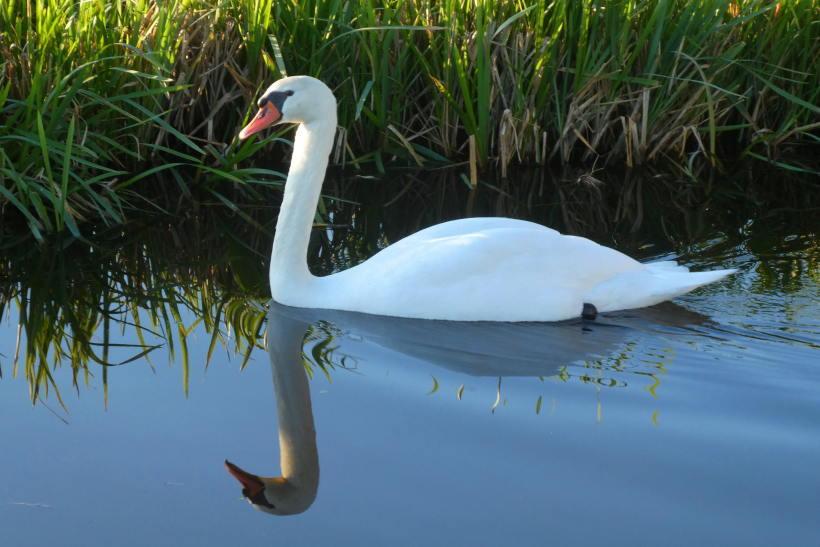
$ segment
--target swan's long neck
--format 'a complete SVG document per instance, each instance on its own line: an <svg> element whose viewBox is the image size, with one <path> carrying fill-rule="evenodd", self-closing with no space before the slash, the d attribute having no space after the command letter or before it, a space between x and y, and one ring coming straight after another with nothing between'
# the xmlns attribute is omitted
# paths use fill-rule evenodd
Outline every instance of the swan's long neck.
<svg viewBox="0 0 820 547"><path fill-rule="evenodd" d="M314 279L307 268L307 251L316 209L325 176L336 127L335 110L331 115L298 127L294 144L292 159L276 229L271 259L270 277L272 296L278 302L288 305L288 296L306 288Z"/></svg>
<svg viewBox="0 0 820 547"><path fill-rule="evenodd" d="M315 427L312 412L309 385L302 359L302 342L308 325L288 319L280 320L269 314L268 331L268 349L270 353L278 416L280 447L280 464L283 477L292 488L291 495L300 498L309 505L315 497L319 481L319 466Z"/></svg>

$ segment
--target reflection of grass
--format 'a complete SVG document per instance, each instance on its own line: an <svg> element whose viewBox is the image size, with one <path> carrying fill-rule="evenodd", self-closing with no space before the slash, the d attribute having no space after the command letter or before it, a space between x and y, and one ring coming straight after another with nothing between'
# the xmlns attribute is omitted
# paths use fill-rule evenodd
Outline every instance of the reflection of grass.
<svg viewBox="0 0 820 547"><path fill-rule="evenodd" d="M133 220L125 228L99 226L91 238L55 237L46 248L34 245L33 236L15 238L6 230L0 231L0 314L13 305L19 310L19 347L3 349L0 374L23 374L29 383L32 402L61 394L52 373L56 367L71 366L74 389L98 373L107 389L109 367L153 358L165 348L171 360L181 361L184 390L197 363L190 363L187 344L194 328L205 328L208 360L219 344L248 363L254 349L264 346L267 263L272 240L259 226L269 230L277 209L240 192L234 194L243 214L226 213L216 201L198 203L197 209L183 209L176 215ZM469 201L477 214L501 214L537 221L571 233L596 237L637 257L671 252L715 263L736 258L740 254L762 262L753 279L755 294L784 294L820 280L816 208L820 207L820 193L805 175L780 176L777 185L771 185L768 174L697 172L695 182L681 174L650 170L600 173L602 186L578 184L579 172L570 169L521 171L515 186L490 178L472 196L456 170L397 174L379 181L350 179L333 172L326 185L326 218L341 228L315 230L311 242L310 269L323 275L362 262L384 246L426 226L464 215ZM343 335L332 324L314 324L305 342L305 364L311 373L318 368L329 376L337 366L355 370L356 364L334 352L336 338ZM581 382L607 387L613 380L592 363L588 374L580 374ZM117 330L134 329L139 341L123 348L112 341ZM618 361L607 361L602 369L618 371ZM711 177L723 176L723 186L713 185ZM274 204L280 193L273 191L266 197ZM657 378L657 370L650 370L650 384Z"/></svg>
<svg viewBox="0 0 820 547"><path fill-rule="evenodd" d="M801 241L785 241L778 225L795 234L816 233L820 194L815 175L769 170L747 170L738 165L725 174L699 162L689 178L674 162L658 166L629 170L608 169L594 174L603 184L589 185L580 180L590 169L574 167L512 170L513 183L489 174L481 175L472 200L470 188L461 179L459 168L422 172L395 171L379 177L378 183L355 185L337 173L331 173L325 186L327 193L365 204L363 208L341 202L334 204L337 224L351 224L354 229L333 234L349 241L333 254L328 240L318 237L313 242L321 257L314 263L324 274L357 263L387 243L392 243L419 229L451 219L469 216L506 216L534 221L571 234L591 237L624 248L631 256L654 255L662 251L717 256L752 236L757 241L772 237L771 246L798 247ZM716 234L725 239L718 246L714 239ZM750 250L757 255L763 248Z"/></svg>
<svg viewBox="0 0 820 547"><path fill-rule="evenodd" d="M329 372L338 368L349 370L355 370L358 364L355 359L342 353L336 358L335 352L337 348L336 342L339 337L349 337L349 334L343 331L335 324L320 320L309 326L303 340L303 346L302 357L305 368L310 378L314 378L314 368L319 368L325 375L329 382L333 382Z"/></svg>
<svg viewBox="0 0 820 547"><path fill-rule="evenodd" d="M52 375L53 368L68 364L73 370L73 385L78 391L80 382L88 384L94 365L101 365L102 382L107 396L108 368L127 364L144 357L149 360L158 348L166 347L170 360L178 359L182 364L184 389L187 393L190 364L187 339L201 323L208 335L208 361L219 343L244 355L243 367L254 348L261 346L264 330L265 278L253 266L260 263L250 248L230 230L211 233L218 241L206 243L194 227L218 227L227 220L217 215L195 217L178 222L151 220L131 224L128 231L104 230L89 245L69 238L59 240L44 254L37 248L17 246L8 250L18 255L3 261L3 288L0 311L13 304L19 309L18 341L25 337L25 345L17 347L13 373L17 375L19 364L29 383L33 402L51 390L60 398L59 390ZM139 342L134 344L119 344L111 342L114 329L133 329ZM131 352L128 358L115 362L109 356L114 350Z"/></svg>

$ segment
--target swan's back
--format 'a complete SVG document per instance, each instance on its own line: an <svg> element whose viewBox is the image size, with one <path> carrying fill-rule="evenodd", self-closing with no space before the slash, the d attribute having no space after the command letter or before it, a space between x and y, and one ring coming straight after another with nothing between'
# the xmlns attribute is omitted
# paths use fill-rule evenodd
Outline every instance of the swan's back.
<svg viewBox="0 0 820 547"><path fill-rule="evenodd" d="M585 303L592 303L600 312L650 306L727 276L731 271L692 273L672 262L644 265L619 252L580 237L566 236L537 224L509 219L476 218L444 223L421 231L394 244L359 266L321 280L311 307L330 307L373 314L426 319L516 321L556 321L580 316Z"/></svg>

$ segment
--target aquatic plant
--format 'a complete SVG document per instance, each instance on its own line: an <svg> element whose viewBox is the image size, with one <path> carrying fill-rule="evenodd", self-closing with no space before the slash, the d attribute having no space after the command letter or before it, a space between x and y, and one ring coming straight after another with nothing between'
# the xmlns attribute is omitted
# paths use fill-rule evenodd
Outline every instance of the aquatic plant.
<svg viewBox="0 0 820 547"><path fill-rule="evenodd" d="M154 207L146 177L165 172L186 200L203 188L231 207L218 185L235 184L252 194L254 185L279 181L278 173L253 167L245 160L263 148L285 157L288 143L254 142L239 146L235 137L260 90L275 78L290 74L308 74L328 81L339 99L339 132L332 162L360 167L367 162L383 173L387 163L458 162L472 154L480 167L506 169L507 163L588 160L601 156L635 165L668 157L684 163L699 155L712 164L739 154L770 161L790 169L814 171L807 158L816 157L820 119L820 4L815 0L583 1L357 0L229 0L213 5L200 0L100 0L6 0L0 7L0 207L12 222L23 221L35 236L67 230L77 237L81 223L94 218L119 225L132 212Z"/></svg>
<svg viewBox="0 0 820 547"><path fill-rule="evenodd" d="M267 169L239 168L237 164L260 149L263 143L246 143L242 146L223 135L214 136L212 121L221 109L207 99L216 95L223 105L231 99L216 79L203 77L201 73L224 62L220 54L208 51L223 42L212 34L231 33L234 23L224 19L216 20L217 9L197 16L181 2L78 2L70 0L24 1L12 0L0 5L0 51L3 63L0 68L0 204L13 206L40 242L46 232L70 231L75 237L80 236L79 225L89 219L122 225L128 213L138 214L141 208L158 210L150 193L133 191L133 184L164 171L170 174L184 196L190 198L193 185L220 196L214 186L222 180L244 185L265 177L265 185L283 177ZM223 146L216 139L232 143Z"/></svg>

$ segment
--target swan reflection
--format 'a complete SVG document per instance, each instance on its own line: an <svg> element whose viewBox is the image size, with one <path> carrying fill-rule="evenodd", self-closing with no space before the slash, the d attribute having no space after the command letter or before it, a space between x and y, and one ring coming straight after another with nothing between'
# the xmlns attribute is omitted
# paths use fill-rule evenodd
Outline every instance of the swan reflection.
<svg viewBox="0 0 820 547"><path fill-rule="evenodd" d="M311 325L324 324L325 336L333 338L331 345L334 360L349 357L366 357L367 342L442 368L476 377L491 376L543 377L558 374L567 365L580 361L604 359L639 331L657 332L703 324L709 318L670 302L647 308L602 314L594 321L581 319L546 323L459 322L398 318L334 310L318 310L290 307L271 302L268 318L268 331L288 321ZM323 336L315 327L313 333Z"/></svg>
<svg viewBox="0 0 820 547"><path fill-rule="evenodd" d="M595 321L575 320L558 323L529 323L457 322L405 319L331 310L295 308L271 302L267 317L267 350L270 358L278 416L282 476L270 478L254 475L227 461L226 468L242 485L242 492L254 508L274 515L289 515L301 513L308 509L316 498L319 484L319 462L308 380L302 346L309 329L318 322L327 337L331 339L332 359L362 358L367 349L366 341L403 355L471 376L521 376L542 377L560 374L565 366L584 360L605 358L641 331L657 332L703 324L708 318L672 303L665 303L654 307L600 315ZM321 352L313 354L320 366L331 365L331 359Z"/></svg>
<svg viewBox="0 0 820 547"><path fill-rule="evenodd" d="M281 477L266 478L249 473L229 462L225 462L227 470L243 485L242 492L254 508L275 515L290 515L302 513L310 507L315 499L319 483L319 465L315 430L308 381L301 356L302 342L309 323L276 315L273 305L268 313L268 324L266 342L271 364L279 427Z"/></svg>

